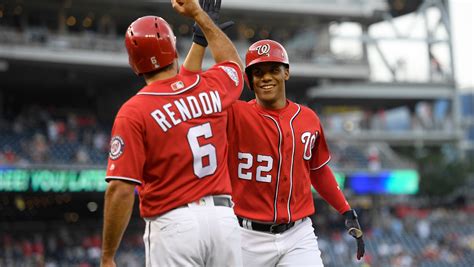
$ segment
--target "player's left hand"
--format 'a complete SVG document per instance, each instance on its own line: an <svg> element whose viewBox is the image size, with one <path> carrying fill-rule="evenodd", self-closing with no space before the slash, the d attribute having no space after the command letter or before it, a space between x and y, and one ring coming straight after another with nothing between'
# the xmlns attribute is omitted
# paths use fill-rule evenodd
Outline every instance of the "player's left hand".
<svg viewBox="0 0 474 267"><path fill-rule="evenodd" d="M229 28L235 24L233 21L228 21L221 24L218 23L220 16L221 0L198 0L201 7L221 30L224 31ZM204 47L207 47L208 43L200 27L194 22L193 29L193 42L198 44Z"/></svg>
<svg viewBox="0 0 474 267"><path fill-rule="evenodd" d="M361 228L359 223L357 214L356 214L355 210L348 210L350 211L346 211L343 215L345 219L345 225L349 235L350 235L356 239L357 243L357 259L359 260L364 256L365 252L365 245L363 239L363 232Z"/></svg>

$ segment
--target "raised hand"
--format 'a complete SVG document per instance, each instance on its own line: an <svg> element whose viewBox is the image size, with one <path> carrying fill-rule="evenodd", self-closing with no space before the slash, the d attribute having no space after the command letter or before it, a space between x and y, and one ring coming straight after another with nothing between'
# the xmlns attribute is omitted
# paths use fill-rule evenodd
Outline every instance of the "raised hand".
<svg viewBox="0 0 474 267"><path fill-rule="evenodd" d="M200 5L197 0L171 0L171 2L173 9L181 15L193 18L198 15L201 11L202 9Z"/></svg>
<svg viewBox="0 0 474 267"><path fill-rule="evenodd" d="M199 0L199 3L202 8L222 31L224 31L229 28L235 24L233 21L228 21L221 24L218 23L220 16L221 0ZM193 29L193 42L205 47L208 45L207 41L202 31L198 25L194 22Z"/></svg>

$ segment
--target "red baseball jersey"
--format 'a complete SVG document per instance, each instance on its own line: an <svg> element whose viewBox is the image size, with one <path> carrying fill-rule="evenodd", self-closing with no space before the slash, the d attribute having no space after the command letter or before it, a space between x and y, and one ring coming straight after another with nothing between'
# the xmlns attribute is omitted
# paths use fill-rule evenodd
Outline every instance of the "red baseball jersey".
<svg viewBox="0 0 474 267"><path fill-rule="evenodd" d="M265 222L286 223L306 217L314 213L314 207L311 189L310 170L319 169L329 162L330 156L320 121L315 112L308 108L289 101L286 107L280 110L268 110L263 108L253 100L249 102L238 101L228 110L229 120L228 127L229 149L229 168L233 190L234 209L237 215L252 220Z"/></svg>
<svg viewBox="0 0 474 267"><path fill-rule="evenodd" d="M231 194L231 187L227 164L227 110L239 97L243 88L242 73L238 65L232 62L225 62L214 66L207 71L193 75L178 75L172 78L157 81L143 88L123 105L116 116L112 131L111 146L106 175L106 180L116 179L129 181L137 184L140 202L140 213L142 217L153 217L164 213L172 209L197 200L205 195Z"/></svg>

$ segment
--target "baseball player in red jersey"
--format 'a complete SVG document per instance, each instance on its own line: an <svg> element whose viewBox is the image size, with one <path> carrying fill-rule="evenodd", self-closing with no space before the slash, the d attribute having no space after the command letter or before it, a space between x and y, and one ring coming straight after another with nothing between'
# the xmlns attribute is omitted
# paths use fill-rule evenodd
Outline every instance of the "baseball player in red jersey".
<svg viewBox="0 0 474 267"><path fill-rule="evenodd" d="M110 153L105 180L109 181L105 196L103 240L101 266L115 266L114 257L132 213L135 187L138 192L140 203L140 215L147 221L144 235L146 266L242 266L239 225L232 208L231 187L227 164L227 109L239 98L243 85L242 64L234 46L195 0L171 0L173 7L179 14L193 18L205 35L216 64L207 71L194 75L185 76L178 74L178 64L175 37L168 23L160 17L148 16L139 18L130 25L124 37L131 67L138 74L143 76L147 85L121 107L113 124Z"/></svg>
<svg viewBox="0 0 474 267"><path fill-rule="evenodd" d="M249 102L237 101L229 110L228 135L229 141L229 169L232 181L235 210L242 228L242 251L244 266L299 266L304 265L319 266L323 265L312 223L308 216L314 213L313 200L311 190L311 184L327 202L346 218L346 224L351 235L357 238L358 250L356 258L360 259L364 253L362 232L355 213L350 207L338 185L328 163L330 159L330 153L325 140L323 128L317 115L313 110L288 100L285 93L285 83L290 77L288 56L283 46L277 42L270 40L262 40L250 45L246 55L246 67L245 71L250 87L255 93L256 99Z"/></svg>
<svg viewBox="0 0 474 267"><path fill-rule="evenodd" d="M308 216L314 213L314 208L311 190L311 184L326 201L345 217L345 223L349 233L357 239L357 259L361 258L365 251L362 233L356 214L350 207L339 187L329 166L330 153L325 140L323 128L316 113L310 109L288 100L285 93L285 83L289 78L289 62L287 53L282 45L272 40L262 40L251 45L246 54L246 75L250 87L255 93L256 99L249 102L238 101L228 110L229 168L233 189L234 208L242 228L242 249L244 266L319 266L323 265L312 223ZM183 65L181 73L192 74L200 70L200 61L195 59L203 56L205 50L193 47L188 57L194 56L194 61L188 61Z"/></svg>

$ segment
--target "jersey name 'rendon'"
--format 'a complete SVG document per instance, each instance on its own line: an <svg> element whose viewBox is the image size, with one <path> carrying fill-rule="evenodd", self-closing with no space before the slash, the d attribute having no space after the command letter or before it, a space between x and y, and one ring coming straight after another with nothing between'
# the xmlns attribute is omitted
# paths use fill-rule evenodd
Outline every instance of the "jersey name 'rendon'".
<svg viewBox="0 0 474 267"><path fill-rule="evenodd" d="M170 103L167 103L160 108L155 110L151 114L152 116L164 132L166 132L171 128L185 121L214 113L221 112L222 110L222 105L220 96L217 91L212 91L208 92L203 92L195 96L188 96L184 98L180 98Z"/></svg>

